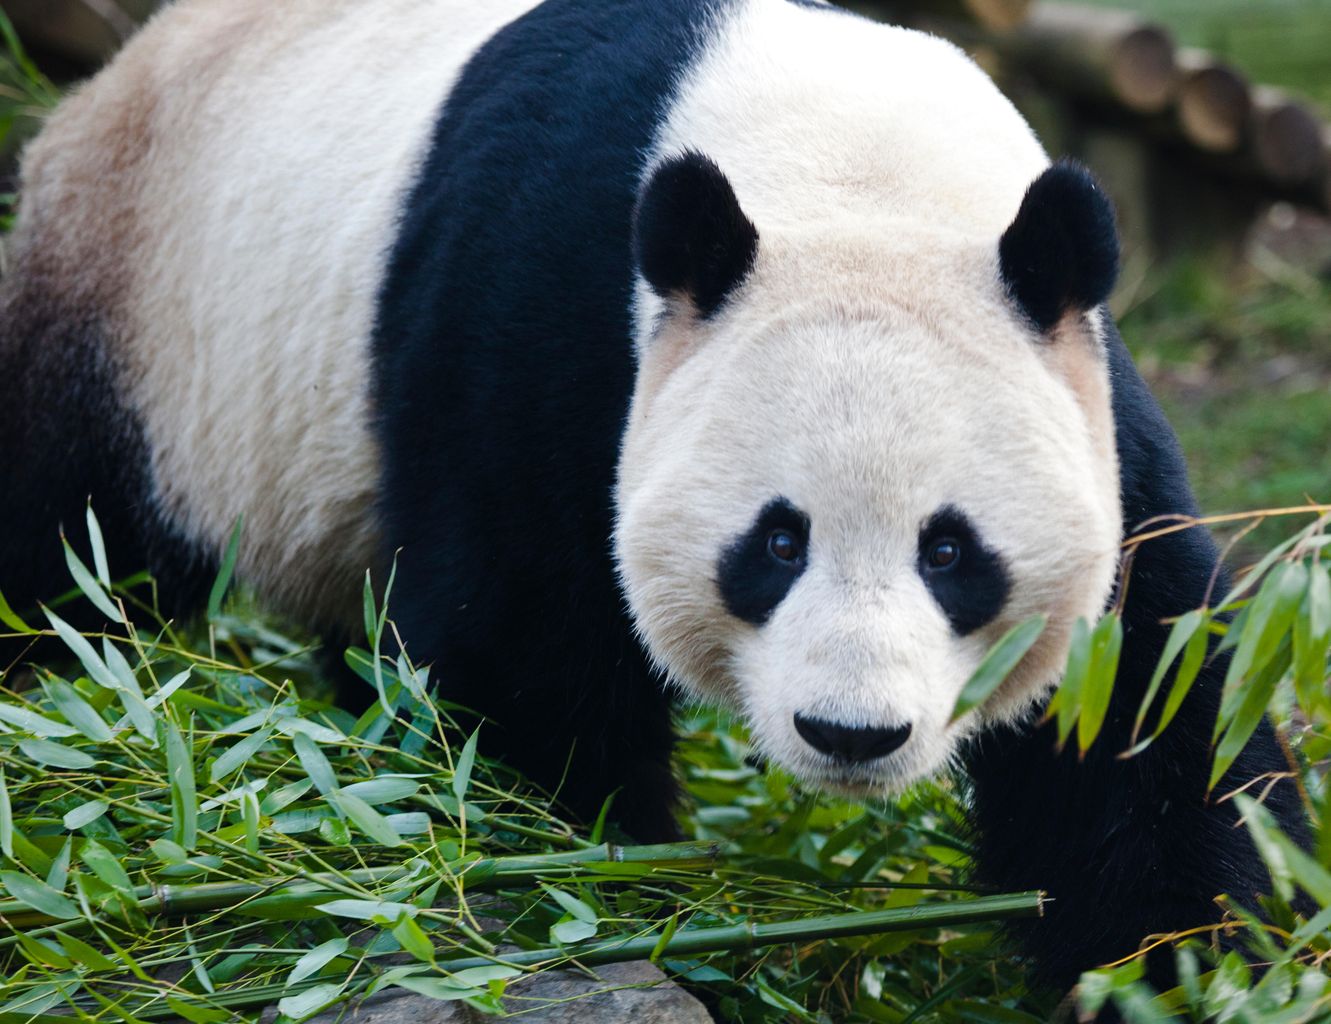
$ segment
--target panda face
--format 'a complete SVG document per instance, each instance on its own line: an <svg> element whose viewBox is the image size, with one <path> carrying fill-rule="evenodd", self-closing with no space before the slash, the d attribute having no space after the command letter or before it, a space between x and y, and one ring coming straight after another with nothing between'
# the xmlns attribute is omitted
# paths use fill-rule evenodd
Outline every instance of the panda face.
<svg viewBox="0 0 1331 1024"><path fill-rule="evenodd" d="M1120 526L1108 382L1093 315L1075 310L1043 334L1024 317L1002 285L995 245L896 224L891 245L844 224L839 232L763 235L752 272L714 315L703 317L677 294L642 350L639 381L620 463L616 547L623 586L645 645L672 681L688 695L740 709L761 752L811 782L857 795L890 790L945 767L962 738L986 723L1016 717L1047 692L1063 667L1072 623L1102 611L1113 583ZM960 691L994 640L1036 613L1049 616L1047 631L996 696L977 712L948 724Z"/></svg>

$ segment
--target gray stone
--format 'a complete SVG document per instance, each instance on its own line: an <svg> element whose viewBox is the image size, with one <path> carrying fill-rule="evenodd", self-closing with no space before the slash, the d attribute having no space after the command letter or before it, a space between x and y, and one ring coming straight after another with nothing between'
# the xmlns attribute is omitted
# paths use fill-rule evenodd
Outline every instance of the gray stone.
<svg viewBox="0 0 1331 1024"><path fill-rule="evenodd" d="M713 1024L703 1004L668 979L648 961L600 966L586 972L571 970L550 971L510 983L505 996L506 1008L525 1024ZM388 989L352 1007L337 1006L306 1024L485 1024L496 1019L458 1002L441 1002L400 989Z"/></svg>

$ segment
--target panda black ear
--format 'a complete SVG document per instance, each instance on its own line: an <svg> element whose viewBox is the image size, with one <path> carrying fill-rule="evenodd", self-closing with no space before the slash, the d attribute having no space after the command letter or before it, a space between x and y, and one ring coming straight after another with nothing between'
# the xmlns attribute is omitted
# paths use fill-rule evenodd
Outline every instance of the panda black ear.
<svg viewBox="0 0 1331 1024"><path fill-rule="evenodd" d="M665 161L653 174L638 200L634 223L634 251L639 270L657 295L684 294L704 318L711 316L751 271L757 255L758 232L741 208L728 179L713 161L693 151Z"/></svg>
<svg viewBox="0 0 1331 1024"><path fill-rule="evenodd" d="M1047 332L1067 313L1088 311L1106 300L1117 280L1119 249L1113 206L1091 175L1081 165L1062 160L1041 174L1028 189L1014 221L1002 236L999 247L1000 271L1009 296L1041 332Z"/></svg>

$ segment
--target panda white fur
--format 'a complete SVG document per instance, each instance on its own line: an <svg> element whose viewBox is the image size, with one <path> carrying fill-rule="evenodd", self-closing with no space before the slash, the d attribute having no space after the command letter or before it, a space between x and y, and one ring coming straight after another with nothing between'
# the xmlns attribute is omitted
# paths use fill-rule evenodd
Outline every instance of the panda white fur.
<svg viewBox="0 0 1331 1024"><path fill-rule="evenodd" d="M111 66L64 104L26 154L15 262L0 299L1 583L12 603L37 600L59 575L55 525L76 518L90 492L124 570L148 563L177 607L198 600L238 516L246 523L239 570L271 602L335 637L356 632L360 579L401 549L394 611L411 652L432 664L448 696L493 717L488 743L590 816L613 790L617 820L643 839L669 835L675 788L664 677L689 695L741 707L760 750L811 783L873 797L959 761L969 769L980 877L1000 887L1050 889L1055 909L1017 935L1045 980L1067 985L1080 970L1130 951L1142 935L1209 922L1218 892L1250 902L1268 881L1230 806L1205 803L1205 756L1219 683L1214 665L1163 742L1128 763L1113 759L1164 639L1161 619L1199 604L1217 557L1201 530L1154 542L1140 552L1127 596L1121 678L1106 737L1084 764L1057 754L1029 714L1058 678L1073 621L1096 616L1111 598L1123 531L1157 513L1194 511L1177 446L1102 307L1117 268L1112 211L1085 171L1049 160L1019 115L974 65L950 44L804 0L181 0L153 21ZM1042 640L984 712L947 725L961 686L996 637L1037 612L1050 618ZM1230 773L1235 783L1284 766L1267 728ZM1295 829L1298 803L1285 785L1269 803Z"/></svg>

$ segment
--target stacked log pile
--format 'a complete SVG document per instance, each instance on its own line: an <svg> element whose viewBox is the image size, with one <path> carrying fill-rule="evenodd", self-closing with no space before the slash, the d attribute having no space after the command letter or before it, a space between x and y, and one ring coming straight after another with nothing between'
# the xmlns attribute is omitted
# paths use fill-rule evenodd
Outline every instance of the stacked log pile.
<svg viewBox="0 0 1331 1024"><path fill-rule="evenodd" d="M1305 103L1278 90L1250 82L1242 72L1205 51L1177 47L1168 30L1127 11L1074 4L1020 0L852 0L845 5L876 18L910 24L947 36L973 51L993 55L999 80L1020 90L1021 77L1071 104L1078 115L1155 140L1188 157L1199 175L1214 174L1267 197L1289 199L1331 213L1331 129Z"/></svg>

